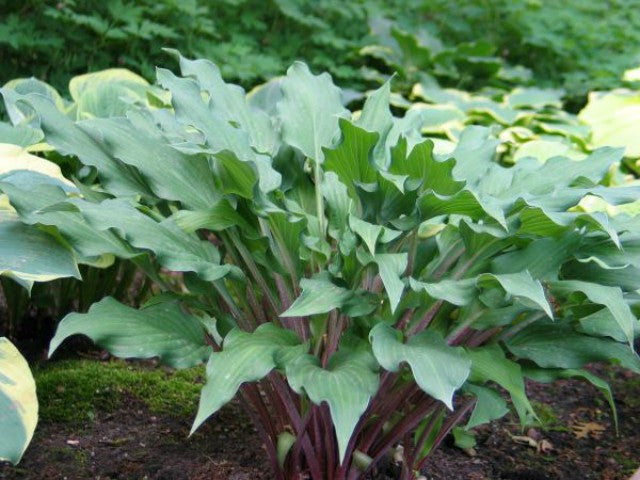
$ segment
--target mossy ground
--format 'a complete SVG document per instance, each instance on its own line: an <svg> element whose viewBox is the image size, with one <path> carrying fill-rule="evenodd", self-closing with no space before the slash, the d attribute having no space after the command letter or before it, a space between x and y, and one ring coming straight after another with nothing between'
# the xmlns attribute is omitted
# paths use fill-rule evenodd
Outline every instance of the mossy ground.
<svg viewBox="0 0 640 480"><path fill-rule="evenodd" d="M142 402L153 413L183 417L189 417L195 415L204 372L203 368L175 371L159 368L148 368L143 364L112 360L107 362L86 359L51 362L35 368L34 373L40 405L40 422L69 422L80 423L93 420L96 414L106 414L114 412L132 397Z"/></svg>

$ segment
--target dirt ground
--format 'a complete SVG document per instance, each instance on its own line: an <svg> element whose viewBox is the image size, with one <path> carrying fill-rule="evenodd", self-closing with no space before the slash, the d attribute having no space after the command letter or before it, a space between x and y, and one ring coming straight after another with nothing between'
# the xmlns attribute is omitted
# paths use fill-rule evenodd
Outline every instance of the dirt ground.
<svg viewBox="0 0 640 480"><path fill-rule="evenodd" d="M38 480L51 479L79 480L83 479L226 480L266 480L272 478L258 437L238 405L230 405L187 440L191 419L152 414L139 399L132 397L125 402L126 407L110 413L97 412L92 421L82 426L43 421L39 426L33 442L19 467L0 466L0 479ZM611 380L620 418L620 435L616 436L607 404L596 389L584 383L567 380L548 386L528 384L528 392L541 413L542 425L522 432L512 416L477 430L477 447L465 453L447 442L430 460L424 473L428 480L535 480L550 479L573 480L627 480L640 464L640 378L615 370L599 371ZM392 478L380 473L375 478Z"/></svg>

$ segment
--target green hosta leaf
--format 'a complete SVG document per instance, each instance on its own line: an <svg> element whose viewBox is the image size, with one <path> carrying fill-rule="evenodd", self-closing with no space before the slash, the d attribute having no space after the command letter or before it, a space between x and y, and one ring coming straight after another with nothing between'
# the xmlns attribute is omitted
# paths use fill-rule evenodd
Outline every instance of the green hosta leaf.
<svg viewBox="0 0 640 480"><path fill-rule="evenodd" d="M19 221L14 214L5 210L0 210L0 274L14 279L29 291L34 283L48 281L58 278L70 277L81 278L73 253L53 237L34 226L26 225Z"/></svg>
<svg viewBox="0 0 640 480"><path fill-rule="evenodd" d="M476 285L476 279L473 278L460 280L442 280L436 283L431 283L421 282L411 278L410 281L411 288L415 291L424 291L433 298L444 300L455 305L462 306L471 303L478 293Z"/></svg>
<svg viewBox="0 0 640 480"><path fill-rule="evenodd" d="M494 345L473 349L469 349L467 353L472 362L472 371L470 381L475 382L480 382L493 381L509 392L513 403L523 425L527 423L530 417L535 417L535 413L526 395L523 375L521 369L520 365L506 358L504 353L500 347Z"/></svg>
<svg viewBox="0 0 640 480"><path fill-rule="evenodd" d="M325 159L324 166L325 171L334 171L342 183L347 186L350 196L357 201L356 184L363 184L375 182L377 177L375 168L372 163L371 153L379 137L376 133L371 133L355 125L348 120L340 118L339 123L343 138L341 143L334 148L324 150Z"/></svg>
<svg viewBox="0 0 640 480"><path fill-rule="evenodd" d="M288 69L287 74L282 80L281 85L283 97L278 104L278 111L282 124L282 133L284 141L300 150L305 155L320 163L324 160L322 148L330 145L338 133L338 118L347 116L348 112L342 105L340 99L340 91L333 83L330 76L326 73L316 76L312 74L304 63L296 62Z"/></svg>
<svg viewBox="0 0 640 480"><path fill-rule="evenodd" d="M120 258L132 258L139 254L111 231L98 231L86 222L80 213L70 205L64 203L68 198L64 191L59 188L48 185L38 185L29 189L16 188L15 186L0 182L0 189L10 196L12 206L19 212L22 223L56 226L62 235L82 258L78 261L83 261L92 257L98 257L104 254L112 254Z"/></svg>
<svg viewBox="0 0 640 480"><path fill-rule="evenodd" d="M479 293L479 288L490 287L497 285L508 294L515 297L528 307L542 310L551 318L553 317L551 308L545 296L541 283L533 279L528 271L509 274L494 274L486 273L473 278L458 280L443 280L436 283L426 283L411 279L411 286L415 291L423 290L433 298L441 299L456 305L462 306L471 303Z"/></svg>
<svg viewBox="0 0 640 480"><path fill-rule="evenodd" d="M186 155L171 147L162 136L160 132L147 129L141 132L140 123L143 119L132 114L131 119L115 118L88 120L77 124L81 129L93 138L95 142L101 144L103 150L124 163L133 166L142 173L149 186L157 196L164 199L181 201L185 206L197 209L203 209L218 201L220 195L214 181L214 177L206 157L202 155Z"/></svg>
<svg viewBox="0 0 640 480"><path fill-rule="evenodd" d="M529 271L533 278L548 280L557 279L561 265L577 250L580 243L580 236L572 232L558 238L542 238L531 242L523 248L512 252L504 253L494 258L491 265L491 270L497 274L515 273L525 270Z"/></svg>
<svg viewBox="0 0 640 480"><path fill-rule="evenodd" d="M408 253L386 253L384 254L377 254L373 256L374 261L378 266L380 276L390 301L391 312L394 313L397 307L400 302L404 288L404 283L401 279L407 267L408 257Z"/></svg>
<svg viewBox="0 0 640 480"><path fill-rule="evenodd" d="M237 124L249 134L252 146L259 152L273 155L277 152L278 140L276 133L267 114L249 105L244 90L239 86L226 83L222 78L219 68L214 64L205 59L189 60L182 56L176 51L170 51L179 58L181 71L184 76L192 76L196 78L202 90L206 91L211 97L211 109L231 123Z"/></svg>
<svg viewBox="0 0 640 480"><path fill-rule="evenodd" d="M541 283L539 281L532 278L528 271L518 273L497 275L493 274L483 274L478 277L477 284L482 286L496 282L509 294L518 298L521 302L530 307L540 309L546 313L548 317L553 318L553 314L548 301L545 296Z"/></svg>
<svg viewBox="0 0 640 480"><path fill-rule="evenodd" d="M544 368L551 368L574 369L583 367L586 363L614 361L618 362L624 367L634 371L640 373L640 358L628 346L608 339L592 337L581 334L572 329L570 325L538 322L520 332L507 342L508 349L518 357L530 360Z"/></svg>
<svg viewBox="0 0 640 480"><path fill-rule="evenodd" d="M384 226L369 223L353 215L349 215L349 225L352 231L362 239L372 255L375 255L376 245L378 239L384 230Z"/></svg>
<svg viewBox="0 0 640 480"><path fill-rule="evenodd" d="M26 149L33 151L47 148L44 144L36 145L43 140L44 136L41 130L33 128L27 125L17 125L15 126L4 122L0 122L0 143L6 143L19 146Z"/></svg>
<svg viewBox="0 0 640 480"><path fill-rule="evenodd" d="M247 222L226 199L223 199L203 210L181 210L172 215L171 219L183 230L188 233L194 232L200 229L207 229L213 231L220 231L235 226L239 226L243 229L251 231L253 229Z"/></svg>
<svg viewBox="0 0 640 480"><path fill-rule="evenodd" d="M462 386L470 373L471 363L463 349L449 346L439 334L428 330L411 337L404 343L399 338L399 332L386 324L380 323L372 329L369 336L375 357L383 368L389 371L397 371L402 363L408 363L410 367L416 382L421 389L438 400L442 401L449 409L453 409L452 400L455 391Z"/></svg>
<svg viewBox="0 0 640 480"><path fill-rule="evenodd" d="M421 191L430 190L438 194L445 195L452 195L461 189L465 183L456 181L453 176L454 160L440 161L436 160L433 153L434 143L430 140L426 140L414 146L407 157L405 159L405 150L406 144L403 140L398 146L403 145L403 148L396 148L392 153L392 159L389 168L389 172L398 175L406 175L420 185Z"/></svg>
<svg viewBox="0 0 640 480"><path fill-rule="evenodd" d="M171 92L171 99L177 119L187 126L195 127L206 137L206 145L204 149L197 145L190 151L214 154L220 157L228 163L233 159L238 163L245 163L247 167L251 166L256 169L260 188L266 192L272 191L281 185L281 175L274 170L268 157L257 153L252 149L249 134L243 129L234 127L223 114L214 112L211 99L204 99L199 84L191 78L179 78L169 71L164 69L157 69L157 81ZM238 172L239 175L246 175L246 172Z"/></svg>
<svg viewBox="0 0 640 480"><path fill-rule="evenodd" d="M15 464L19 462L33 435L38 419L38 400L36 394L36 386L27 362L9 340L4 337L0 337L0 432L0 461L9 461Z"/></svg>
<svg viewBox="0 0 640 480"><path fill-rule="evenodd" d="M442 196L432 192L425 193L419 200L419 206L423 220L442 215L449 214L465 215L475 220L492 219L499 223L502 227L506 228L506 221L503 210L500 207L491 197L481 197L468 190L463 190L451 196Z"/></svg>
<svg viewBox="0 0 640 480"><path fill-rule="evenodd" d="M619 342L626 342L627 340L625 332L620 327L615 318L607 308L604 308L580 319L580 325L578 330L592 336L597 336L610 337ZM634 320L634 338L640 337L640 321Z"/></svg>
<svg viewBox="0 0 640 480"><path fill-rule="evenodd" d="M299 356L304 354L308 348L308 344L302 344L297 336L291 331L279 328L272 324L268 323L260 326L251 334L237 329L232 330L225 338L222 351L212 353L207 366L207 381L202 390L198 412L191 431L193 433L205 420L233 398L243 383L257 381L261 379L278 366L278 362L284 362L284 366Z"/></svg>
<svg viewBox="0 0 640 480"><path fill-rule="evenodd" d="M40 119L40 125L46 136L47 143L53 146L61 155L76 155L84 164L96 167L104 186L116 194L129 195L152 194L147 184L133 168L110 156L104 149L100 142L95 140L71 120L59 111L50 100L39 95L30 94L20 99L35 109Z"/></svg>
<svg viewBox="0 0 640 480"><path fill-rule="evenodd" d="M473 411L465 427L467 430L494 420L501 418L509 412L506 402L494 389L471 384L465 385L465 390L476 396L477 401Z"/></svg>
<svg viewBox="0 0 640 480"><path fill-rule="evenodd" d="M306 392L312 402L319 405L324 401L328 404L338 440L338 448L341 462L343 461L349 440L361 416L366 409L372 396L376 393L378 386L378 375L373 368L375 364L369 353L348 352L344 353L339 352L330 358L326 369L321 367L317 358L310 355L306 355L289 364L286 369L287 378L292 388L299 393Z"/></svg>
<svg viewBox="0 0 640 480"><path fill-rule="evenodd" d="M381 139L384 139L393 125L393 117L390 110L390 88L392 77L379 88L367 96L360 116L356 122L356 125L370 132L374 132L378 133Z"/></svg>
<svg viewBox="0 0 640 480"><path fill-rule="evenodd" d="M592 283L574 280L568 280L551 283L550 287L554 293L559 296L566 296L574 292L582 292L591 302L605 306L609 311L617 323L624 334L629 345L633 347L634 336L634 332L637 321L630 308L623 298L622 290L618 287L613 287Z"/></svg>
<svg viewBox="0 0 640 480"><path fill-rule="evenodd" d="M127 200L106 200L99 204L90 203L80 200L70 200L69 203L77 207L90 225L99 230L117 229L126 240L134 247L153 251L161 264L170 270L177 271L194 271L204 280L215 281L233 272L239 274L238 270L230 265L220 265L220 255L214 246L209 242L199 240L196 236L187 234L169 219L159 222L140 212Z"/></svg>
<svg viewBox="0 0 640 480"><path fill-rule="evenodd" d="M159 357L162 362L176 368L186 368L201 364L208 358L212 348L205 342L205 329L200 319L183 311L178 302L160 302L139 310L128 307L108 297L95 303L86 314L74 313L67 315L60 323L50 345L49 354L52 355L62 342L71 335L80 334L88 336L97 344L117 357L128 358L144 358Z"/></svg>
<svg viewBox="0 0 640 480"><path fill-rule="evenodd" d="M302 289L301 294L287 310L279 315L282 317L297 317L314 315L328 312L336 308L342 307L354 295L351 291L336 285L326 278L314 278L312 279L303 279L299 282Z"/></svg>

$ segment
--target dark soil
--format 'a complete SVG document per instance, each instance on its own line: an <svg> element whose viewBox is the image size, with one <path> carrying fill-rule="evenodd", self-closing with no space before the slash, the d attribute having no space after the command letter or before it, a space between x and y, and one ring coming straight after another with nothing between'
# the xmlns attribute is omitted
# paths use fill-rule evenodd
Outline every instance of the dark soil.
<svg viewBox="0 0 640 480"><path fill-rule="evenodd" d="M226 480L264 480L272 478L259 438L237 405L230 405L187 440L191 419L152 414L141 401L132 397L125 408L109 414L97 412L91 424L80 427L62 423L41 423L32 444L18 468L0 465L0 479L60 479L79 480L83 479ZM542 425L523 432L512 417L478 429L476 451L464 452L447 443L433 455L424 474L428 480L541 480L545 479L580 480L596 479L609 480L628 479L640 463L640 378L617 371L600 371L601 375L611 377L620 417L620 435L616 437L607 404L594 387L577 381L560 381L551 386L530 384L527 389L541 412Z"/></svg>

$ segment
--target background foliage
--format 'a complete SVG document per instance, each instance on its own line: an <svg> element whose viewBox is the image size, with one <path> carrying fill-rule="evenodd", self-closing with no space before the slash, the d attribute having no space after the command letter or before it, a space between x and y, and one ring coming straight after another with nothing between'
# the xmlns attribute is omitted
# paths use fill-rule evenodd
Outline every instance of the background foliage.
<svg viewBox="0 0 640 480"><path fill-rule="evenodd" d="M396 27L416 35L419 43L431 46L438 43L451 48L480 40L486 53L532 70L536 86L562 86L573 103L582 104L588 90L613 88L620 85L622 72L640 63L640 0L569 0L561 3L548 0L481 0L459 1L429 0L378 0L343 2L336 0L222 0L154 1L108 0L100 3L84 0L0 2L0 56L3 60L0 84L17 77L36 76L63 90L72 76L88 71L117 66L127 67L150 79L154 78L154 67L167 62L161 47L175 47L190 57L208 58L219 64L226 79L250 86L279 74L297 59L304 59L314 71L329 71L341 86L361 88L369 76L363 78L361 68L367 59L361 53L361 48L381 42L380 35L371 34L370 26L385 17L395 22ZM456 76L444 79L444 86L483 87L486 80L480 75L463 86Z"/></svg>

